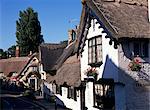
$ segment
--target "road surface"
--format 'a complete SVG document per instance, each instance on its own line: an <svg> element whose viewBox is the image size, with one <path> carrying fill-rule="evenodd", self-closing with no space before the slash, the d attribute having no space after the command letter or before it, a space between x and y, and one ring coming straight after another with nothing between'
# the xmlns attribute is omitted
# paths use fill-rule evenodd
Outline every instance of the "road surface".
<svg viewBox="0 0 150 110"><path fill-rule="evenodd" d="M35 103L31 100L25 98L21 96L15 95L4 94L2 95L1 96L1 110L46 110L44 108L39 105Z"/></svg>

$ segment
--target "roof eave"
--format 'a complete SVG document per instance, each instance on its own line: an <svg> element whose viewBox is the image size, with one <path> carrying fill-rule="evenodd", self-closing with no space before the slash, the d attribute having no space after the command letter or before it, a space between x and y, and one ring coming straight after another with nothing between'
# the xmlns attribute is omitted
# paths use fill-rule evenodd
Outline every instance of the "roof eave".
<svg viewBox="0 0 150 110"><path fill-rule="evenodd" d="M86 0L86 3L89 8L93 11L98 18L99 20L103 22L103 25L104 23L107 30L108 28L111 35L111 37L115 38L116 39L120 38L118 37L118 33L112 26L104 16L101 11L102 10L99 10L95 4L94 4L92 0Z"/></svg>

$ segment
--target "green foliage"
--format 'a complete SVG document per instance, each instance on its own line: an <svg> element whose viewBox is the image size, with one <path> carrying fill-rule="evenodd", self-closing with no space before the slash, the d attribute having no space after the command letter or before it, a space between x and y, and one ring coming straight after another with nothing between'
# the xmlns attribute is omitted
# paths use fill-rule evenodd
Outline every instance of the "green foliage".
<svg viewBox="0 0 150 110"><path fill-rule="evenodd" d="M60 44L63 44L67 46L68 44L68 40L63 40L65 41L60 41Z"/></svg>
<svg viewBox="0 0 150 110"><path fill-rule="evenodd" d="M38 13L36 12L31 8L28 8L24 11L20 11L19 18L16 22L16 31L17 43L20 48L21 51L20 52L21 56L28 55L30 51L34 52L38 52L38 46L43 42L44 42L43 36L41 34L41 28L40 23L38 19Z"/></svg>
<svg viewBox="0 0 150 110"><path fill-rule="evenodd" d="M96 78L97 80L98 70L97 72L96 68L88 68L85 72L85 76L86 74L89 78L89 76L93 76L95 80Z"/></svg>
<svg viewBox="0 0 150 110"><path fill-rule="evenodd" d="M4 49L0 49L0 59L6 59L8 57L7 52L7 51L2 50Z"/></svg>
<svg viewBox="0 0 150 110"><path fill-rule="evenodd" d="M142 67L138 59L135 59L128 64L130 65L128 65L130 70L133 71L140 71Z"/></svg>
<svg viewBox="0 0 150 110"><path fill-rule="evenodd" d="M15 57L16 45L12 45L12 46L8 48L8 54L12 56L10 57Z"/></svg>

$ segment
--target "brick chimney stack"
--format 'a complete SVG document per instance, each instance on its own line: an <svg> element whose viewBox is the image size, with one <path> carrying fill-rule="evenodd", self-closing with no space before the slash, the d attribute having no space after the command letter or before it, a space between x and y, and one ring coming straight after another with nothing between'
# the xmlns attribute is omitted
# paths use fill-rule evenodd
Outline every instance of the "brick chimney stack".
<svg viewBox="0 0 150 110"><path fill-rule="evenodd" d="M19 55L20 53L19 46L16 46L16 50L15 55L17 57L21 56Z"/></svg>
<svg viewBox="0 0 150 110"><path fill-rule="evenodd" d="M76 36L76 31L72 29L71 29L69 30L68 31L68 45L74 41Z"/></svg>

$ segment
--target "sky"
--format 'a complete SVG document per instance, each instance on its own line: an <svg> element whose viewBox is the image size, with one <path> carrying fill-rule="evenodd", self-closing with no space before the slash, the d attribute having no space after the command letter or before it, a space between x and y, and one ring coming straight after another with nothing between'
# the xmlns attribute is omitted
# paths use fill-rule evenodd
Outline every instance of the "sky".
<svg viewBox="0 0 150 110"><path fill-rule="evenodd" d="M45 41L45 43L59 43L60 41L67 40L68 38L68 29L75 28L75 26L79 24L80 20L81 12L82 7L81 0L0 0L0 48L6 50L13 45L16 45L16 34L15 36L16 28L16 22L19 18L19 11L21 11L25 10L29 7L32 7L34 11L38 12L38 17L40 22L42 35Z"/></svg>

